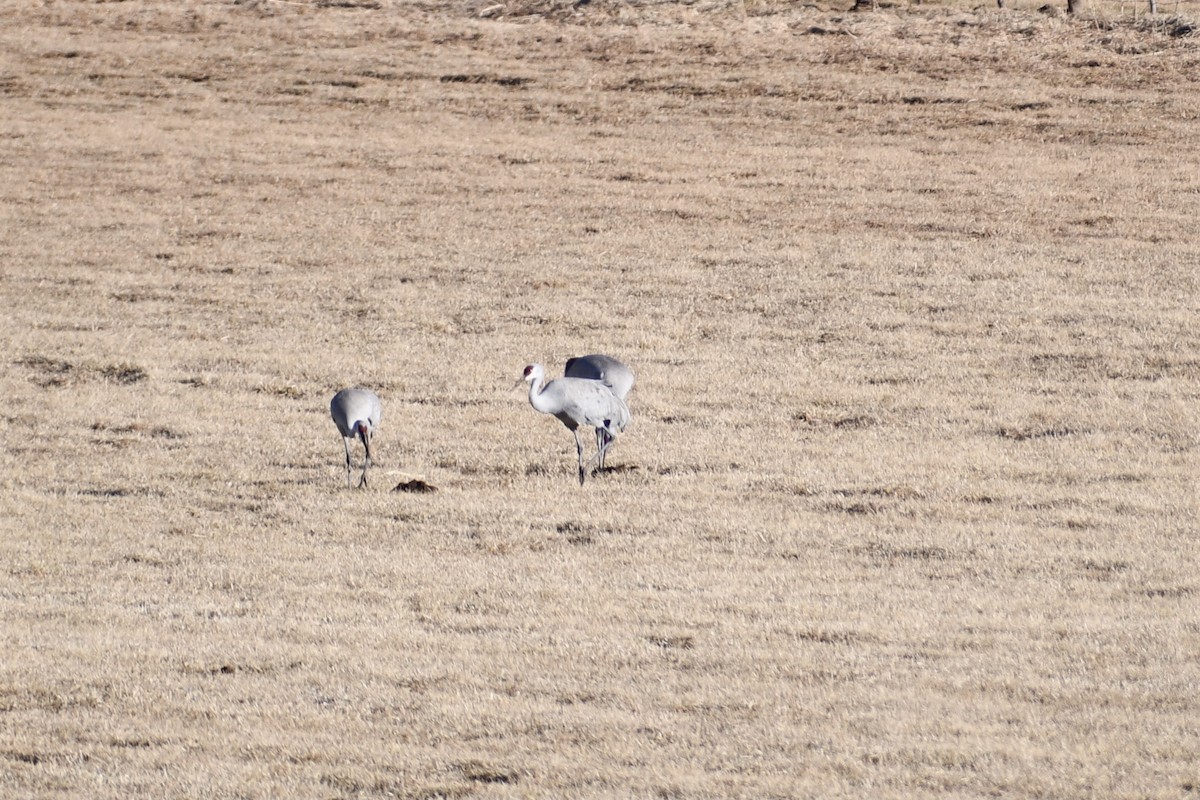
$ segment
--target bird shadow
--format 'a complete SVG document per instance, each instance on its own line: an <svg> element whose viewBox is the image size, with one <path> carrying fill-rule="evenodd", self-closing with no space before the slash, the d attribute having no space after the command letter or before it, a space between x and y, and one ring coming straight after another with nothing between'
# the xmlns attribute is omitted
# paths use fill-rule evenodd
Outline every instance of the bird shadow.
<svg viewBox="0 0 1200 800"><path fill-rule="evenodd" d="M594 471L594 475L600 477L637 473L642 471L642 467L635 464L621 464L619 465L606 466Z"/></svg>

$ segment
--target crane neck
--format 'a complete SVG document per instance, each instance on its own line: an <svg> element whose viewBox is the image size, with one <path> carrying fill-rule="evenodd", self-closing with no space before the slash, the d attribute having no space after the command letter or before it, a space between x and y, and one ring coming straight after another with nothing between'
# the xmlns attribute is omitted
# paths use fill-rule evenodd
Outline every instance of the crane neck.
<svg viewBox="0 0 1200 800"><path fill-rule="evenodd" d="M534 380L530 382L529 397L530 404L538 411L542 413L552 413L546 398L542 397L545 381L544 376L537 376Z"/></svg>

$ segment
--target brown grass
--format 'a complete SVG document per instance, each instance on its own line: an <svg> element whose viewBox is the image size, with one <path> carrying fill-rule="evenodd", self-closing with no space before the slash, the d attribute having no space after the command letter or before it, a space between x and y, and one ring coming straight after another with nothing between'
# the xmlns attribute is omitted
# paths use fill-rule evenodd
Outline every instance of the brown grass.
<svg viewBox="0 0 1200 800"><path fill-rule="evenodd" d="M30 798L916 797L1193 798L1200 794L1200 624L1197 617L1200 152L1195 141L1200 57L1184 5L1147 19L1139 6L1095 4L1092 16L917 6L854 14L781 2L466 2L8 3L0 4L0 340L4 341L0 525L0 796ZM612 471L578 487L570 435L511 387L524 364L599 350L623 357L637 370L632 427L609 454ZM327 401L337 387L371 385L386 402L371 490L347 492Z"/></svg>

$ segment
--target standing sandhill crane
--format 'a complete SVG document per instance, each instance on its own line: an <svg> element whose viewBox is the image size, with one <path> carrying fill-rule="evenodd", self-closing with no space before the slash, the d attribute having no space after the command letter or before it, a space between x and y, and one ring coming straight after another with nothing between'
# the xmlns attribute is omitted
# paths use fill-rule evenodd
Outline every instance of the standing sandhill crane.
<svg viewBox="0 0 1200 800"><path fill-rule="evenodd" d="M545 376L544 368L539 364L531 364L524 369L523 380L529 383L529 401L536 411L556 416L574 435L577 449L580 485L584 484L587 470L583 458L583 447L578 430L581 425L604 431L609 443L629 424L630 416L627 406L607 385L595 380L565 377L543 384ZM597 456L587 463L600 460L601 453L598 448Z"/></svg>
<svg viewBox="0 0 1200 800"><path fill-rule="evenodd" d="M347 486L351 485L351 462L350 443L355 437L361 441L365 450L365 459L359 488L367 486L367 474L371 461L371 440L381 421L382 407L380 399L371 391L360 388L350 388L339 391L333 398L330 405L331 416L344 440L346 460Z"/></svg>
<svg viewBox="0 0 1200 800"><path fill-rule="evenodd" d="M618 398L624 401L634 383L634 376L632 371L627 365L612 357L600 354L590 354L585 356L570 358L566 361L564 376L599 381L610 387ZM613 440L602 428L596 428L597 447L599 454L597 464L598 470L603 471L607 449Z"/></svg>

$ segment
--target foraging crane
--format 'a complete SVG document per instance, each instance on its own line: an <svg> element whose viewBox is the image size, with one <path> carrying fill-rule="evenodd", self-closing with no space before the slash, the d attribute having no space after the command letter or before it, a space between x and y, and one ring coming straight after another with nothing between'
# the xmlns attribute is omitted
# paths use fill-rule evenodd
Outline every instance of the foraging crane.
<svg viewBox="0 0 1200 800"><path fill-rule="evenodd" d="M351 486L351 462L350 443L355 437L361 441L365 450L365 458L362 475L358 487L367 487L367 475L371 460L371 440L381 421L382 407L380 399L371 391L360 388L349 388L339 391L333 398L330 405L331 416L344 440L346 463L347 486Z"/></svg>
<svg viewBox="0 0 1200 800"><path fill-rule="evenodd" d="M564 374L567 377L574 377L601 381L609 386L620 399L625 400L634 383L634 375L630 368L615 358L599 354L592 354L585 356L570 358L566 362Z"/></svg>
<svg viewBox="0 0 1200 800"><path fill-rule="evenodd" d="M634 383L634 375L630 368L615 358L600 354L593 354L571 358L566 361L564 376L600 381L610 387L615 395L624 402ZM599 471L603 471L605 458L608 447L612 442L603 429L596 428L597 447L599 454L597 467Z"/></svg>
<svg viewBox="0 0 1200 800"><path fill-rule="evenodd" d="M541 364L531 364L524 369L523 380L529 384L529 401L536 411L556 416L574 435L577 449L580 485L584 484L587 471L583 457L583 447L578 430L581 425L594 428L598 431L604 431L606 446L629 424L630 416L627 406L607 385L596 380L568 377L557 379L544 384L545 372ZM597 456L588 461L588 466L602 457L602 450L598 448Z"/></svg>

